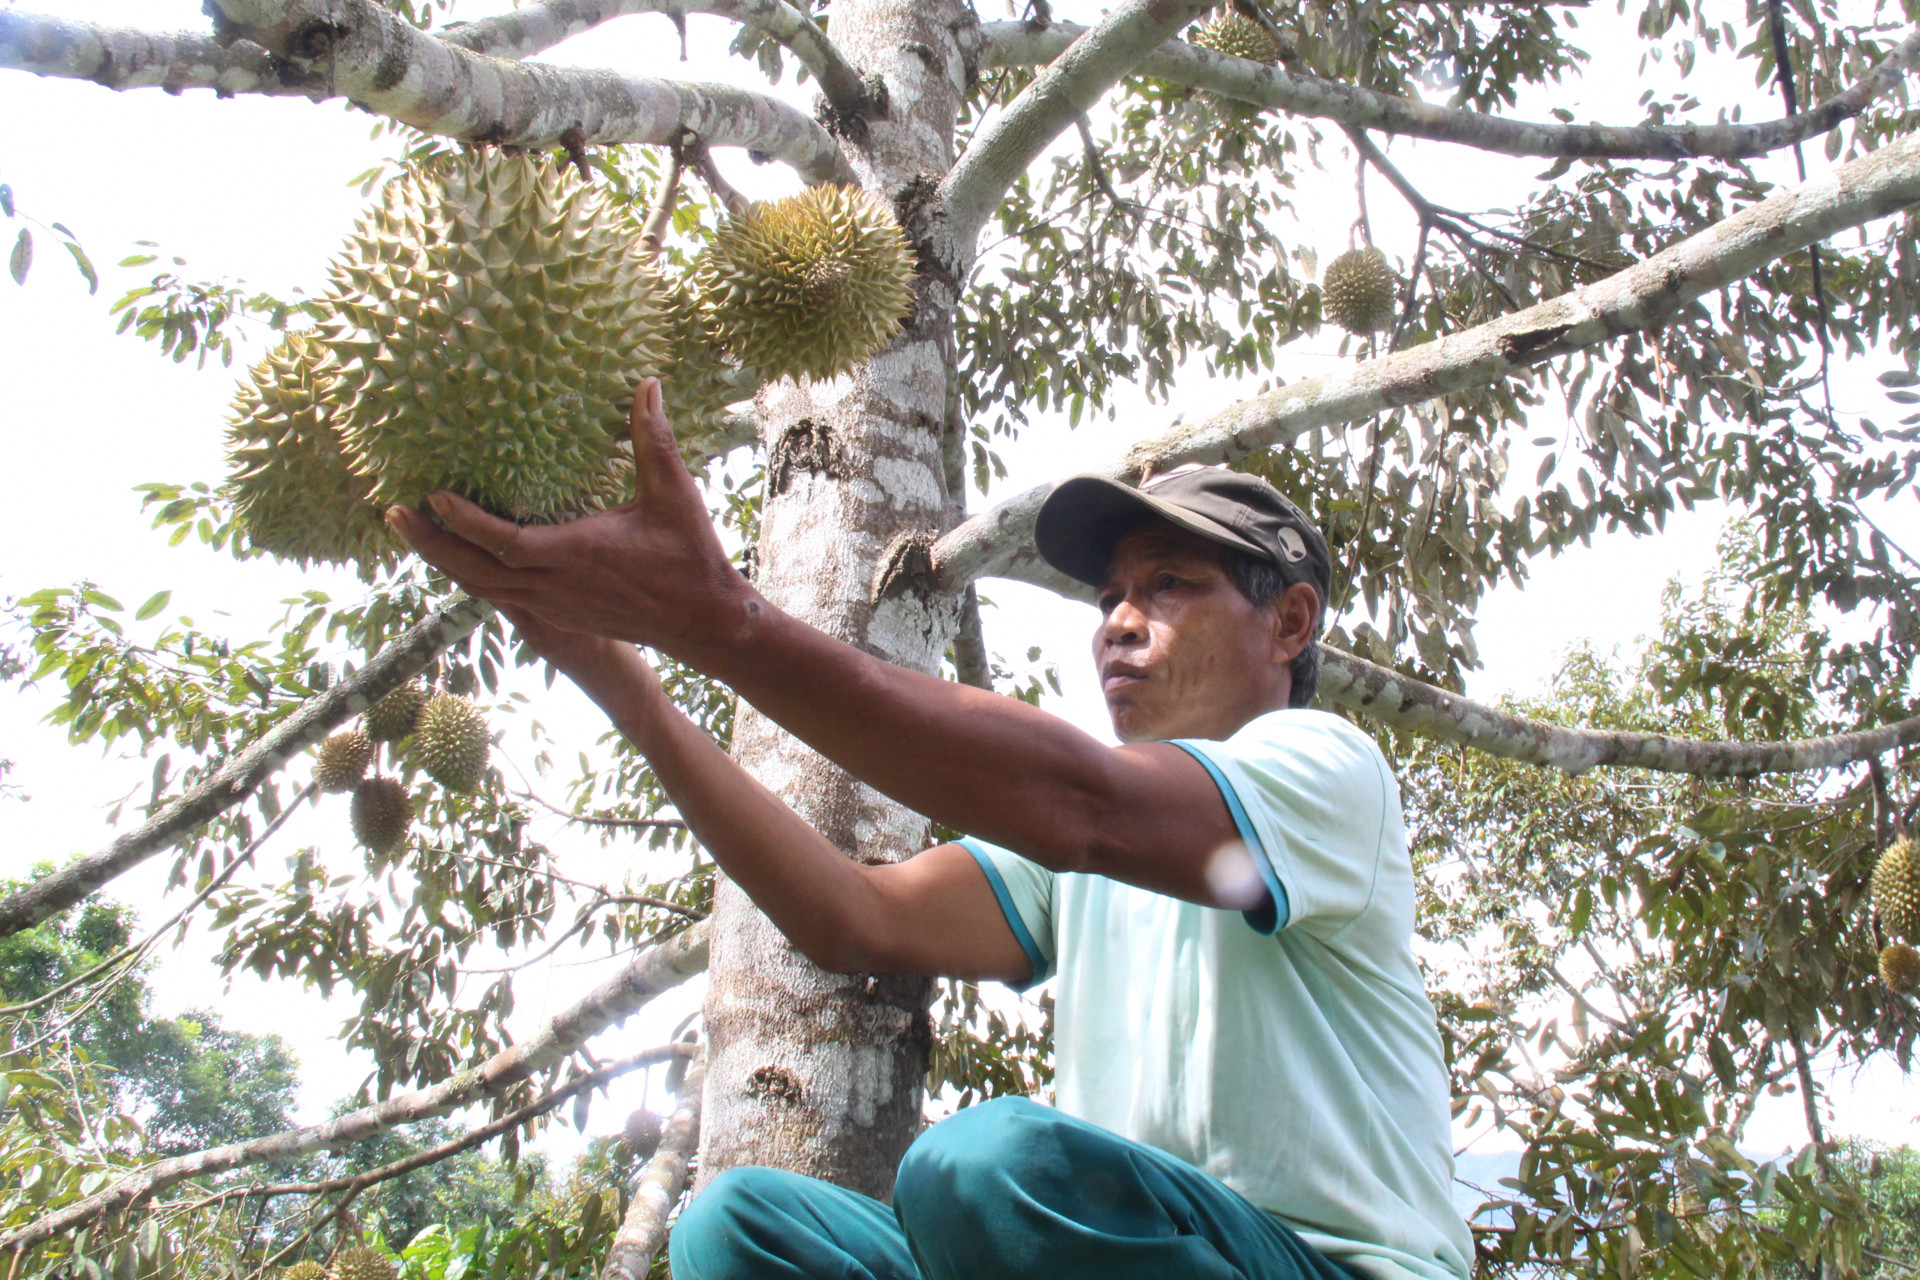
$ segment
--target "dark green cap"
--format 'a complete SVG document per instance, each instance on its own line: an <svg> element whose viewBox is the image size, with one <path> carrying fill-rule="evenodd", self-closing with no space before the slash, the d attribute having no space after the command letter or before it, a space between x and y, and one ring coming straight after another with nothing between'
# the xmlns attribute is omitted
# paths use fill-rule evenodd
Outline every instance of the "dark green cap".
<svg viewBox="0 0 1920 1280"><path fill-rule="evenodd" d="M1067 575L1095 587L1102 585L1114 543L1127 531L1153 517L1276 565L1289 583L1304 582L1315 587L1324 610L1330 597L1331 559L1325 539L1311 519L1267 481L1220 467L1189 464L1152 477L1137 489L1102 476L1079 476L1060 483L1044 502L1036 518L1035 543L1042 558Z"/></svg>

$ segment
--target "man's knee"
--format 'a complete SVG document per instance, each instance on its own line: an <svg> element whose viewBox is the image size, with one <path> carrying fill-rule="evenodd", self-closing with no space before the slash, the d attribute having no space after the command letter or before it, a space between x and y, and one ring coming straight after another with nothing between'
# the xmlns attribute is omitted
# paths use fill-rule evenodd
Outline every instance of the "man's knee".
<svg viewBox="0 0 1920 1280"><path fill-rule="evenodd" d="M1033 1162L1042 1157L1044 1144L1035 1142L1039 1130L1049 1124L1054 1113L1023 1098L998 1098L963 1110L925 1130L911 1146L900 1164L895 1187L895 1208L910 1233L917 1227L977 1220L980 1214L1031 1176Z"/></svg>
<svg viewBox="0 0 1920 1280"><path fill-rule="evenodd" d="M751 1250L748 1242L759 1233L753 1229L767 1220L772 1210L786 1198L787 1184L797 1176L765 1167L745 1166L722 1171L681 1211L669 1240L670 1259L676 1280L745 1280L753 1275L759 1259Z"/></svg>

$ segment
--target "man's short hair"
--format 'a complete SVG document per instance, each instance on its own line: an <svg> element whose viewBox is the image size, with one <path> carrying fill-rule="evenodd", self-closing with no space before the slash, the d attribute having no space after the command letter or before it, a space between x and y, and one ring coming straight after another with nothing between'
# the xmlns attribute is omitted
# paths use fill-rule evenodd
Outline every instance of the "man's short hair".
<svg viewBox="0 0 1920 1280"><path fill-rule="evenodd" d="M1220 546L1221 564L1228 577L1245 598L1257 606L1272 606L1293 582L1271 561L1231 547ZM1290 665L1291 679L1289 707L1302 708L1311 704L1316 693L1321 661L1317 638L1325 615L1326 601L1322 600L1313 629L1314 637Z"/></svg>

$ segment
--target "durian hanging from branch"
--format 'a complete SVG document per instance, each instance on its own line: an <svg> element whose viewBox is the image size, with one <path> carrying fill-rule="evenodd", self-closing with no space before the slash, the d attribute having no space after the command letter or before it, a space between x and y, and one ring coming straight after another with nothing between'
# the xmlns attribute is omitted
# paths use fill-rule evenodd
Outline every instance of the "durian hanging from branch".
<svg viewBox="0 0 1920 1280"><path fill-rule="evenodd" d="M1369 245L1343 252L1330 262L1322 280L1321 303L1323 317L1351 333L1364 337L1389 328L1395 319L1400 282L1380 250Z"/></svg>
<svg viewBox="0 0 1920 1280"><path fill-rule="evenodd" d="M715 343L727 356L768 379L791 377L827 378L851 371L886 347L911 313L915 255L893 215L864 191L824 185L745 209L723 224L697 266L695 278L703 319Z"/></svg>
<svg viewBox="0 0 1920 1280"><path fill-rule="evenodd" d="M635 382L664 368L669 355L668 292L622 213L576 174L541 158L488 152L436 158L389 183L379 206L361 221L333 268L325 320L310 334L294 336L258 368L235 408L231 481L240 520L254 547L299 559L367 563L393 550L378 515L387 504L416 504L435 489L449 488L502 515L531 522L565 518L621 500L627 493L626 414Z"/></svg>
<svg viewBox="0 0 1920 1280"><path fill-rule="evenodd" d="M1260 22L1233 9L1222 7L1208 21L1193 28L1187 37L1189 44L1221 54L1269 66L1277 65L1281 58L1282 46ZM1255 120L1262 114L1258 106L1208 93L1206 97L1225 118L1243 123Z"/></svg>

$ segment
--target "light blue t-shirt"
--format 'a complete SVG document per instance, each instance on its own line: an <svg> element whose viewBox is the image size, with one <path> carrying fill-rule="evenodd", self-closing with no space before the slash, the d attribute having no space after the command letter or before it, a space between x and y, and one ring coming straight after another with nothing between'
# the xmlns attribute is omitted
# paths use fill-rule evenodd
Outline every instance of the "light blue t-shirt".
<svg viewBox="0 0 1920 1280"><path fill-rule="evenodd" d="M1057 973L1055 1101L1060 1110L1188 1161L1275 1215L1325 1254L1382 1280L1456 1280L1470 1271L1469 1229L1453 1205L1449 1094L1435 1018L1411 949L1415 893L1395 778L1370 737L1335 715L1284 709L1253 720L1227 741L1180 741L1212 774L1275 899L1276 912L1248 914L1208 908L1097 876L1053 873L1006 850L968 839L1040 981Z"/></svg>

